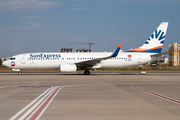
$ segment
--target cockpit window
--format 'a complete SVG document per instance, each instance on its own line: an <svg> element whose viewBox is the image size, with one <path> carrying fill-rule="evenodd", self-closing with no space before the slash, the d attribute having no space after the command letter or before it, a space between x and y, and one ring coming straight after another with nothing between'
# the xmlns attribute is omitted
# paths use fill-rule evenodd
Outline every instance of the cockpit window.
<svg viewBox="0 0 180 120"><path fill-rule="evenodd" d="M15 60L15 58L10 58L7 60Z"/></svg>

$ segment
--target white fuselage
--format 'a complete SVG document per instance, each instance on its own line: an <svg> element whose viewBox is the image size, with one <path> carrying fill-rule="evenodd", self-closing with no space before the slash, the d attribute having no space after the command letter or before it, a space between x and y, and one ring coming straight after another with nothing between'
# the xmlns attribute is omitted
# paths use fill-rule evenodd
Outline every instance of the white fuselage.
<svg viewBox="0 0 180 120"><path fill-rule="evenodd" d="M167 54L167 52L163 53L161 53L168 25L168 22L162 22L141 47L135 49L131 49L127 52L120 52L120 51L122 44L120 44L114 52L93 52L87 53L89 52L83 53L62 53L58 52L44 53L45 52L39 53L29 53L16 55L3 62L3 66L4 65L11 68L15 71L19 71L22 69L58 69L62 72L75 72L78 70L85 70L83 74L88 75L90 74L90 69L114 69L130 67L137 66L143 64L150 63L161 58L163 54Z"/></svg>
<svg viewBox="0 0 180 120"><path fill-rule="evenodd" d="M13 69L59 69L59 66L63 64L75 64L83 61L87 61L100 58L106 57L111 55L113 53L111 52L106 52L78 53L57 53L31 53L21 54L11 57L15 59L7 60L2 64ZM150 55L154 54L152 53L146 53L128 52L119 52L118 56L105 60L103 60L92 67L92 69L100 68L101 69L114 69L123 68L140 65L140 64L144 64L152 62L160 58L155 57L151 57Z"/></svg>

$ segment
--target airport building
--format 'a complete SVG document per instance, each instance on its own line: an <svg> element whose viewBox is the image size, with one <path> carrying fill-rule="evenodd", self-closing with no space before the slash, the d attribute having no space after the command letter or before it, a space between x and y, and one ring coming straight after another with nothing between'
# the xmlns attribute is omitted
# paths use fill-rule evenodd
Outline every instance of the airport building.
<svg viewBox="0 0 180 120"><path fill-rule="evenodd" d="M76 53L77 52L89 52L89 49L77 49Z"/></svg>
<svg viewBox="0 0 180 120"><path fill-rule="evenodd" d="M169 53L169 66L171 67L180 66L180 44L176 43L171 43L173 44L169 44L169 51L174 51L171 53Z"/></svg>
<svg viewBox="0 0 180 120"><path fill-rule="evenodd" d="M61 51L62 52L64 53L69 52L73 52L73 49L71 48L62 48Z"/></svg>
<svg viewBox="0 0 180 120"><path fill-rule="evenodd" d="M2 61L2 62L6 60L5 59L3 56L2 58L0 58Z"/></svg>

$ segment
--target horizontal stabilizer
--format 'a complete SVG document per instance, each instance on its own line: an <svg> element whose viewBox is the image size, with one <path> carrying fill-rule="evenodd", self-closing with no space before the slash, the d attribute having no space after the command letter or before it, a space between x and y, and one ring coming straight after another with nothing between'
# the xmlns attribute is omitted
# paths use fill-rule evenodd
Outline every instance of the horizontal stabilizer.
<svg viewBox="0 0 180 120"><path fill-rule="evenodd" d="M151 57L157 57L170 53L174 52L174 50L173 50L171 51L170 51L162 53L151 55Z"/></svg>

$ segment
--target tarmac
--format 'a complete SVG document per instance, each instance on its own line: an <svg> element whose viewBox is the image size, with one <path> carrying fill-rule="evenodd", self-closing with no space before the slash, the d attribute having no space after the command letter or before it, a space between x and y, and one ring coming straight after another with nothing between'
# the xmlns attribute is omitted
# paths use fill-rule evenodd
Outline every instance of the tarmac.
<svg viewBox="0 0 180 120"><path fill-rule="evenodd" d="M19 75L12 73L0 73L0 119L5 120L9 119L12 120L23 119L58 120L180 120L180 97L179 93L180 89L180 74L131 74L133 73L128 74L98 73L89 75L75 74L68 74L48 73L41 74L35 73Z"/></svg>

